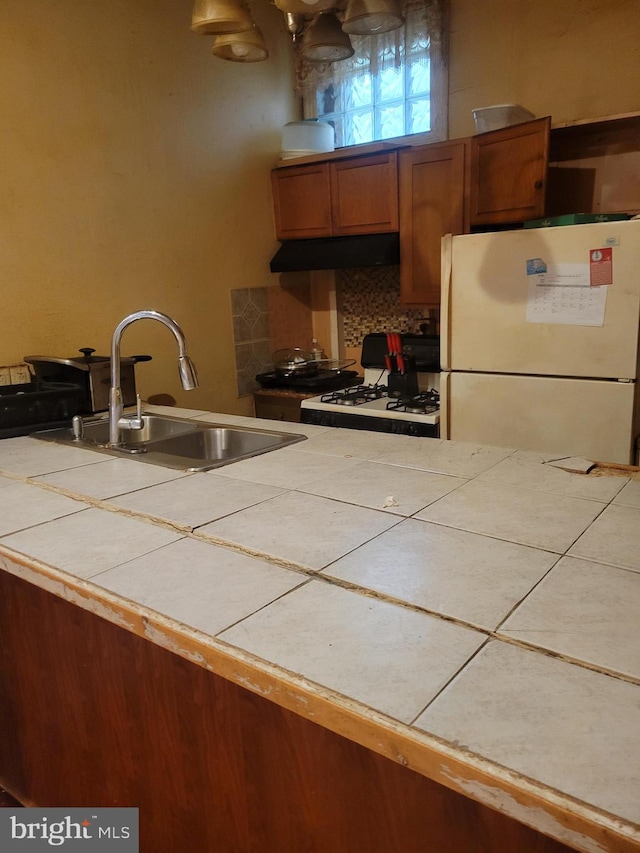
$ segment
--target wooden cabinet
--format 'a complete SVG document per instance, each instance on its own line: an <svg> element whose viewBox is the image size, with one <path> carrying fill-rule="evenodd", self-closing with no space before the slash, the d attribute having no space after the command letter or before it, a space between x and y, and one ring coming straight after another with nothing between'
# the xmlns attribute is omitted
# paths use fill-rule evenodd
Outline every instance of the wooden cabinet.
<svg viewBox="0 0 640 853"><path fill-rule="evenodd" d="M478 225L519 222L544 216L550 133L550 117L532 121L471 137L470 189L469 193L470 225Z"/></svg>
<svg viewBox="0 0 640 853"><path fill-rule="evenodd" d="M626 213L632 215L640 214L640 112L596 120L584 121L555 127L551 129L547 201L545 215L552 216L578 212L593 213Z"/></svg>
<svg viewBox="0 0 640 853"><path fill-rule="evenodd" d="M498 227L561 213L639 212L640 201L640 113L552 129L550 116L463 139L348 157L336 157L316 164L282 167L272 172L277 233L280 239L374 233L400 230L401 255L401 303L408 305L438 306L440 301L440 242L442 236Z"/></svg>
<svg viewBox="0 0 640 853"><path fill-rule="evenodd" d="M337 161L330 164L331 197L333 224L332 234L338 236L357 234L392 232L398 230L398 196L397 153L392 152L361 158Z"/></svg>
<svg viewBox="0 0 640 853"><path fill-rule="evenodd" d="M287 422L300 423L301 419L300 405L302 400L315 395L311 393L301 393L286 389L262 389L254 392L255 417Z"/></svg>
<svg viewBox="0 0 640 853"><path fill-rule="evenodd" d="M545 118L463 139L400 151L399 161L401 268L400 273L401 303L407 305L440 306L440 252L442 235L467 233L477 226L504 224L543 216L548 162L550 119Z"/></svg>
<svg viewBox="0 0 640 853"><path fill-rule="evenodd" d="M276 232L278 239L292 239L325 237L331 235L331 208L329 166L328 162L281 169L272 171L272 183Z"/></svg>
<svg viewBox="0 0 640 853"><path fill-rule="evenodd" d="M135 806L139 808L141 853L188 850L192 853L289 851L315 853L423 853L428 850L450 853L501 853L515 850L530 853L571 853L569 848L410 769L400 752L395 762L290 710L286 683L273 674L274 687L261 696L211 671L179 655L4 571L0 571L0 732L0 784L26 805L40 807ZM372 724L360 723L353 712L350 728L356 738ZM252 688L252 676L241 678L236 664L228 657L225 667ZM513 810L527 817L525 806Z"/></svg>
<svg viewBox="0 0 640 853"><path fill-rule="evenodd" d="M398 188L396 151L356 157L309 165L278 168L272 171L272 180L276 233L279 240L389 232L398 231Z"/></svg>
<svg viewBox="0 0 640 853"><path fill-rule="evenodd" d="M401 256L400 279L401 300L402 304L419 304L440 306L440 273L441 239L445 233L459 234L464 232L465 176L469 145L465 139L452 142L426 145L401 152L399 157L400 221L400 240Z"/></svg>

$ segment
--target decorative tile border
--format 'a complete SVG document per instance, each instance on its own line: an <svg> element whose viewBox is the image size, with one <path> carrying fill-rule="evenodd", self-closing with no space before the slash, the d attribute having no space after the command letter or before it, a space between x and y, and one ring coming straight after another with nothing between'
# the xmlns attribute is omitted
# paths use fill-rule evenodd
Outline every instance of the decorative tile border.
<svg viewBox="0 0 640 853"><path fill-rule="evenodd" d="M273 369L272 354L278 349L293 347L310 349L312 337L312 318L310 285L297 284L290 287L278 286L235 289L231 291L231 301L236 371L237 396L250 396L260 387L254 378L258 374Z"/></svg>
<svg viewBox="0 0 640 853"><path fill-rule="evenodd" d="M269 320L267 294L267 287L235 289L231 291L231 299L236 371L237 392L239 396L250 395L259 387L255 380L255 375L270 369L271 347L269 331Z"/></svg>

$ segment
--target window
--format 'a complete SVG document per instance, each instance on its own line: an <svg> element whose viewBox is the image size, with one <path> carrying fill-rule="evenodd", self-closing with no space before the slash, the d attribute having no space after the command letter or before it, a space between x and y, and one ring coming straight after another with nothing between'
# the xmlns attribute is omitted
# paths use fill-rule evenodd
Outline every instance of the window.
<svg viewBox="0 0 640 853"><path fill-rule="evenodd" d="M350 59L318 66L309 64L299 65L298 83L303 99L305 117L329 121L335 127L337 148L416 133L426 133L435 141L447 137L447 90L443 46L443 0L409 0L403 4L405 24L402 28L376 36L351 36L355 54Z"/></svg>

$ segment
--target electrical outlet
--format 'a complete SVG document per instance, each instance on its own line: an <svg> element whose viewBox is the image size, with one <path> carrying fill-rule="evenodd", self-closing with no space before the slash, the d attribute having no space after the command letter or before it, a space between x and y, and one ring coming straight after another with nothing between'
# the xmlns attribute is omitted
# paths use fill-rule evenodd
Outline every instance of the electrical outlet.
<svg viewBox="0 0 640 853"><path fill-rule="evenodd" d="M28 365L24 364L17 364L9 367L11 384L17 385L30 383L31 377L29 370Z"/></svg>
<svg viewBox="0 0 640 853"><path fill-rule="evenodd" d="M10 385L11 383L10 372L9 367L0 367L0 386Z"/></svg>

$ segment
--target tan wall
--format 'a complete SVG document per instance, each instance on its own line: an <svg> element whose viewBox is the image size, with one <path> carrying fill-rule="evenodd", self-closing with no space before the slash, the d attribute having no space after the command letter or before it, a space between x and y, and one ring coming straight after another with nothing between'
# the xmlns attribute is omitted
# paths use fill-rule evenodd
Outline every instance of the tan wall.
<svg viewBox="0 0 640 853"><path fill-rule="evenodd" d="M554 123L640 111L640 0L451 0L451 38L449 135L452 139L474 133L472 109L493 104L520 103L538 116L551 115Z"/></svg>
<svg viewBox="0 0 640 853"><path fill-rule="evenodd" d="M135 324L124 333L123 354L150 352L154 361L138 367L138 384L143 396L168 392L184 405L244 413L250 411L251 399L237 400L229 289L273 284L267 265L277 245L273 236L269 171L279 152L282 124L297 117L293 92L291 54L280 12L261 0L252 5L272 51L269 61L246 65L218 60L210 54L211 39L190 32L192 0L56 0L8 0L0 6L0 119L0 281L1 285L0 364L11 364L30 354L72 356L79 347L91 346L108 355L111 331L123 316L142 307L168 312L183 326L202 382L198 391L182 392L177 376L177 350L170 332L151 320Z"/></svg>

